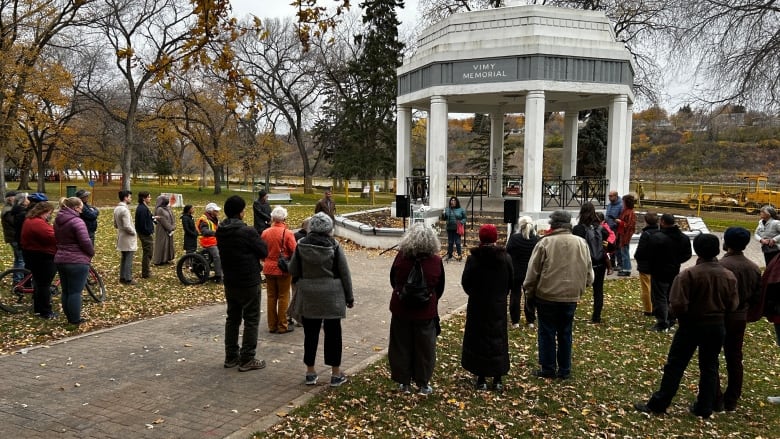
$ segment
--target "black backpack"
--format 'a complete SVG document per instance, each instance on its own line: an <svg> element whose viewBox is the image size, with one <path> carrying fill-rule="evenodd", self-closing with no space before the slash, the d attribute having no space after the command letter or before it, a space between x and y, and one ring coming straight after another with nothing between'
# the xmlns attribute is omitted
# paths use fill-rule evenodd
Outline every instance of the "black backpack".
<svg viewBox="0 0 780 439"><path fill-rule="evenodd" d="M416 258L414 265L408 276L406 281L398 293L400 299L406 307L415 308L423 308L430 302L430 294L422 267L421 268L420 260Z"/></svg>
<svg viewBox="0 0 780 439"><path fill-rule="evenodd" d="M602 225L592 226L585 226L586 232L586 236L585 238L588 245L591 258L594 264L600 264L604 261L605 253L602 238Z"/></svg>

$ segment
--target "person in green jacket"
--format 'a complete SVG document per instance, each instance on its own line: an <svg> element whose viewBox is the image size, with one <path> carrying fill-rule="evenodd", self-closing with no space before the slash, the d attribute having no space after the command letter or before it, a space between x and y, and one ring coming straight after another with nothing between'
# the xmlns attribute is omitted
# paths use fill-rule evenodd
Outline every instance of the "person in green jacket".
<svg viewBox="0 0 780 439"><path fill-rule="evenodd" d="M447 261L451 260L453 256L453 245L455 246L457 253L456 258L459 262L462 258L461 238L463 236L458 231L458 223L462 224L461 230L465 230L466 218L466 212L460 205L460 203L457 197L451 197L448 202L448 206L444 211L443 215L446 222L447 237L448 239Z"/></svg>

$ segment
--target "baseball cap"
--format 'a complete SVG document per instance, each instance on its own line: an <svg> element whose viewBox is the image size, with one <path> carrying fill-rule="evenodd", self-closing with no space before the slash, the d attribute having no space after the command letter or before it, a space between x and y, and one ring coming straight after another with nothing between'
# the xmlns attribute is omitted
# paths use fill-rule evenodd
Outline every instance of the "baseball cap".
<svg viewBox="0 0 780 439"><path fill-rule="evenodd" d="M219 211L221 210L217 204L215 203L208 203L205 208L205 211Z"/></svg>
<svg viewBox="0 0 780 439"><path fill-rule="evenodd" d="M32 202L44 202L48 201L48 197L45 194L36 192L29 195L28 194L28 199Z"/></svg>

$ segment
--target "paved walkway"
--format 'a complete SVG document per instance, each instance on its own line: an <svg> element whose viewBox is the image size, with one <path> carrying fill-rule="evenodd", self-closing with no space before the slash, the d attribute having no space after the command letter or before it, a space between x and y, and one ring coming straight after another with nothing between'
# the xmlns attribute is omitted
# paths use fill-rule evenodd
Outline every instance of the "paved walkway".
<svg viewBox="0 0 780 439"><path fill-rule="evenodd" d="M275 423L280 415L303 403L319 391L328 391L329 367L323 366L321 345L317 363L322 383L311 387L303 385L305 367L302 363L303 328L284 335L268 334L263 313L258 356L267 360L267 369L243 373L223 367L224 303L190 310L91 333L0 358L0 437L49 438L125 438L216 437L244 438ZM389 330L389 271L394 251L379 257L375 252L357 251L348 254L357 302L343 322L344 344L343 369L351 375L385 354ZM448 315L466 303L466 296L458 286L464 263L445 264L447 288L440 304L440 315ZM752 242L748 254L759 266L764 266L759 247Z"/></svg>
<svg viewBox="0 0 780 439"><path fill-rule="evenodd" d="M225 304L219 304L190 310L95 332L0 358L0 437L50 438L116 438L227 437L244 438L275 423L279 416L306 401L316 392L329 390L330 368L323 365L321 345L317 362L321 380L317 386L303 386L303 328L289 334L269 334L263 312L258 354L268 365L264 370L243 373L222 367ZM342 366L348 375L358 371L385 353L389 328L389 271L395 251L376 257L376 252L358 251L347 254L353 277L356 304L343 322L344 349ZM447 288L440 304L440 314L447 315L465 303L466 298L459 286L463 263L446 263Z"/></svg>

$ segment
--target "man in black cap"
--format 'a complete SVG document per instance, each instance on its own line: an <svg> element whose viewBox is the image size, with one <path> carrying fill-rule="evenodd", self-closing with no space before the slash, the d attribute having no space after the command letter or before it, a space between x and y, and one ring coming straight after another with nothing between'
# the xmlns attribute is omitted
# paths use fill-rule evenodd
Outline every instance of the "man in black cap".
<svg viewBox="0 0 780 439"><path fill-rule="evenodd" d="M679 329L675 332L670 348L659 388L646 403L638 402L634 404L636 410L646 413L659 414L665 413L678 389L684 373L695 351L699 350L698 356L700 376L698 392L696 400L689 410L693 415L707 418L712 414L718 379L718 358L725 336L724 315L736 311L739 301L737 290L737 280L733 273L718 263L719 243L717 236L710 234L700 234L693 241L694 250L699 257L694 266L683 271L674 279L670 293L671 309L679 320Z"/></svg>
<svg viewBox="0 0 780 439"><path fill-rule="evenodd" d="M725 231L723 249L726 253L719 263L732 272L737 278L739 304L736 311L726 314L725 323L725 338L723 346L728 376L728 385L725 392L722 392L719 379L714 411L735 411L741 394L743 379L743 343L747 320L747 310L760 299L761 273L758 266L744 255L743 251L751 240L751 234L747 229L740 227L730 227Z"/></svg>
<svg viewBox="0 0 780 439"><path fill-rule="evenodd" d="M271 207L267 199L267 192L261 189L258 193L258 198L253 203L254 228L257 230L258 234L262 234L263 231L271 225Z"/></svg>
<svg viewBox="0 0 780 439"><path fill-rule="evenodd" d="M87 228L88 233L93 245L95 244L95 235L98 224L98 220L97 219L100 213L98 209L88 203L91 193L86 190L82 189L77 191L75 195L83 201L83 209L80 215L80 217L84 222Z"/></svg>

